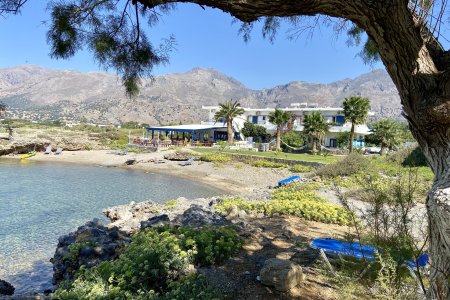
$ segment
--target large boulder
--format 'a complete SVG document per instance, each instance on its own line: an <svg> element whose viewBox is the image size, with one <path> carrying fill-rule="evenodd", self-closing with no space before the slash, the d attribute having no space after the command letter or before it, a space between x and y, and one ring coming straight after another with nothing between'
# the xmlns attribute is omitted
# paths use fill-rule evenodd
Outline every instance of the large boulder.
<svg viewBox="0 0 450 300"><path fill-rule="evenodd" d="M164 215L159 215L151 218L145 221L141 221L141 225L140 229L143 230L147 228L157 227L164 226L170 224L170 220L167 214L162 214Z"/></svg>
<svg viewBox="0 0 450 300"><path fill-rule="evenodd" d="M190 159L192 157L187 154L182 152L178 152L177 150L177 152L166 154L164 156L165 159L173 161L186 161Z"/></svg>
<svg viewBox="0 0 450 300"><path fill-rule="evenodd" d="M173 223L177 223L183 226L200 227L206 225L224 225L229 223L229 221L222 217L219 213L211 211L209 208L206 208L196 204L192 204L183 214L176 217Z"/></svg>
<svg viewBox="0 0 450 300"><path fill-rule="evenodd" d="M303 281L303 275L302 268L298 265L288 260L285 260L274 258L265 261L264 265L260 272L260 279L262 284L269 286L273 286L276 290L285 292L289 290L299 284Z"/></svg>
<svg viewBox="0 0 450 300"><path fill-rule="evenodd" d="M135 232L139 230L141 226L141 222L146 221L155 216L161 210L160 205L150 201L141 202L137 203L133 201L128 204L107 208L103 210L104 215L109 218L112 222L107 227L118 227L122 231L126 232L131 233Z"/></svg>
<svg viewBox="0 0 450 300"><path fill-rule="evenodd" d="M0 279L0 295L7 295L9 296L14 294L15 288L9 283L5 281Z"/></svg>
<svg viewBox="0 0 450 300"><path fill-rule="evenodd" d="M65 279L71 279L76 271L82 266L90 268L106 260L111 260L117 258L126 243L130 243L130 238L127 233L120 231L116 228L107 228L98 220L93 220L78 228L77 231L59 238L57 247L54 256L51 260L54 272L53 279L53 283L56 284Z"/></svg>

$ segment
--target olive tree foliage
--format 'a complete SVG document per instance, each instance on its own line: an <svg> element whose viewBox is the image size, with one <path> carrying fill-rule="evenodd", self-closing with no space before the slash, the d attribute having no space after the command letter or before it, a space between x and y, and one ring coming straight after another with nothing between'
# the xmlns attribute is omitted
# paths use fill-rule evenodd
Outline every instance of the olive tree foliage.
<svg viewBox="0 0 450 300"><path fill-rule="evenodd" d="M27 1L28 0L0 0L0 16L4 16L7 14L15 14L19 13L21 8Z"/></svg>
<svg viewBox="0 0 450 300"><path fill-rule="evenodd" d="M150 26L173 7L174 3L183 2L220 9L242 22L241 33L247 40L255 23L262 22L263 35L270 40L274 39L281 23L285 20L293 25L293 36L305 31L310 32L325 22L334 26L341 32L347 31L355 37L351 42L356 42L363 37L363 32L367 35L363 55L370 59L380 58L397 88L403 108L403 113L431 168L436 176L426 202L429 225L429 248L431 260L430 285L427 296L431 299L450 299L450 160L450 53L440 44L442 24L447 21L448 0L275 0L88 0L62 0L51 4L52 20L48 34L53 56L63 58L70 56L84 45L90 49L101 65L115 68L122 75L128 94L137 93L139 78L148 74L155 65L166 62L170 42L159 48L152 47L146 34L141 31L140 18L144 16ZM0 0L3 10L0 5L0 14L8 13L10 8L4 5L17 4L17 0Z"/></svg>
<svg viewBox="0 0 450 300"><path fill-rule="evenodd" d="M72 56L79 50L86 46L91 51L96 61L106 69L113 68L121 75L123 84L128 95L133 96L138 93L140 79L144 77L151 77L153 67L168 62L168 55L174 46L174 38L170 37L165 40L157 47L153 46L143 28L143 22L150 26L155 24L161 16L173 8L174 4L162 4L155 8L149 8L145 5L138 5L135 0L119 1L95 0L71 0L67 1L50 2L49 6L51 11L51 21L47 35L51 57L64 59Z"/></svg>

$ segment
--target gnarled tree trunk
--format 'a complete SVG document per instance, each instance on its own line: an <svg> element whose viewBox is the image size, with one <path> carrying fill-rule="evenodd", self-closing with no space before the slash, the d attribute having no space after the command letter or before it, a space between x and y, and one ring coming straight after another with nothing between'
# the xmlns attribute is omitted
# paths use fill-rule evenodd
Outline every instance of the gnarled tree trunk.
<svg viewBox="0 0 450 300"><path fill-rule="evenodd" d="M449 281L450 267L450 82L450 53L443 50L441 46L432 36L422 22L408 7L409 0L296 0L159 0L155 1L137 0L141 4L150 8L161 4L177 2L188 2L220 9L245 22L255 21L262 17L285 17L321 14L350 20L366 31L377 47L381 58L398 90L404 110L404 114L408 121L413 134L418 141L435 175L435 180L427 201L427 208L429 223L431 270L430 278L431 284L427 298L443 300L450 299ZM439 4L435 4L438 10Z"/></svg>

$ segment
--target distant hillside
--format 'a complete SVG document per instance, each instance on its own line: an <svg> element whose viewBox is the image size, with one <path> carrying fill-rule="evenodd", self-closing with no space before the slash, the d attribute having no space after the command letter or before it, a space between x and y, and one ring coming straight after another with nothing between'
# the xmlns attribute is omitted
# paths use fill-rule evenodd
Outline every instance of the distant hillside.
<svg viewBox="0 0 450 300"><path fill-rule="evenodd" d="M238 100L245 107L285 107L294 102L318 103L319 106L341 106L344 98L353 95L360 95L371 99L372 109L380 116L398 117L401 111L400 100L396 88L384 70L376 70L353 79L346 79L328 84L312 83L297 81L269 89L251 90L238 81L213 69L196 68L188 72L180 74L170 74L156 77L154 81L143 79L140 96L132 100L125 96L118 76L105 73L85 73L74 71L57 71L31 65L22 65L12 68L0 69L0 100L8 105L16 116L39 120L48 119L61 119L71 121L83 121L99 123L116 123L130 121L138 121L152 124L185 123L198 122L206 117L206 113L200 109L202 105L215 105L230 99Z"/></svg>

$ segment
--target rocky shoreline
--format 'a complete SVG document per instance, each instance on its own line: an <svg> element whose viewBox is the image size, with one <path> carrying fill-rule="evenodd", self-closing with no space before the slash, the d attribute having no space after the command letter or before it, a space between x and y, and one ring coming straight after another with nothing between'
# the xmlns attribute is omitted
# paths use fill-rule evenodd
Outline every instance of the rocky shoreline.
<svg viewBox="0 0 450 300"><path fill-rule="evenodd" d="M222 225L235 223L239 226L246 226L241 222L236 222L228 220L212 209L213 205L222 200L223 196L218 197L200 198L190 200L183 197L162 204L149 201L133 203L106 208L103 212L111 222L105 225L97 218L80 227L75 231L59 238L57 247L54 256L51 260L54 272L53 283L57 284L66 279L71 279L76 270L83 266L90 268L106 260L115 259L126 244L130 242L130 238L132 234L150 227L155 227L167 225L200 227L206 225ZM268 197L269 193L263 192L257 195L250 195L254 198L263 199Z"/></svg>

